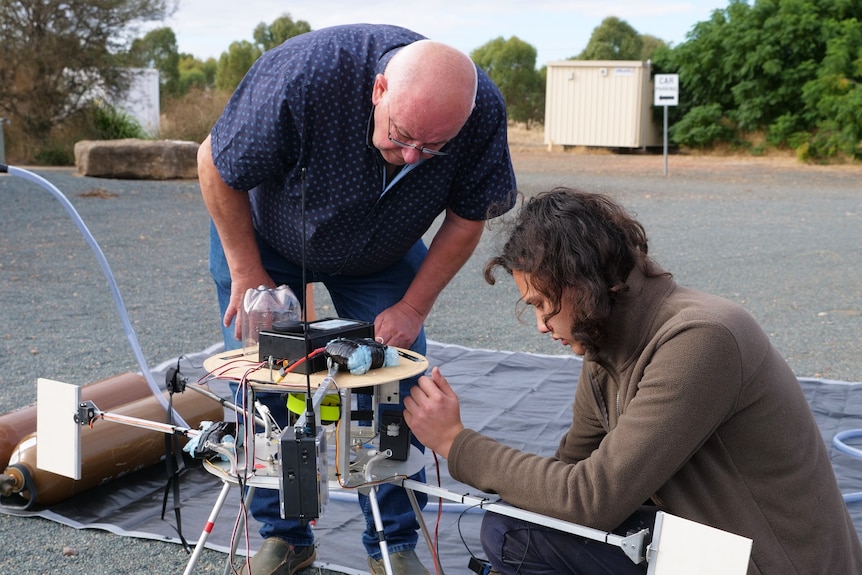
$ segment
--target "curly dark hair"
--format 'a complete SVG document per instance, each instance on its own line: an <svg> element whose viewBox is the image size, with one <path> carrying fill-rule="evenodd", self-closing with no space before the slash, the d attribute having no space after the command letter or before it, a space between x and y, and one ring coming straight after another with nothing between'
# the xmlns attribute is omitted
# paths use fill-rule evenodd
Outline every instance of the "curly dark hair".
<svg viewBox="0 0 862 575"><path fill-rule="evenodd" d="M560 312L564 292L573 296L572 336L588 350L597 352L604 335L603 328L610 314L617 295L628 290L626 279L636 266L648 275L663 275L648 256L648 244L644 227L621 206L605 195L559 187L523 200L520 211L506 226L510 233L501 253L487 261L484 271L485 280L492 286L495 282L494 271L500 266L510 274L515 270L528 276L532 288L548 300L552 311L542 318L546 321Z"/></svg>

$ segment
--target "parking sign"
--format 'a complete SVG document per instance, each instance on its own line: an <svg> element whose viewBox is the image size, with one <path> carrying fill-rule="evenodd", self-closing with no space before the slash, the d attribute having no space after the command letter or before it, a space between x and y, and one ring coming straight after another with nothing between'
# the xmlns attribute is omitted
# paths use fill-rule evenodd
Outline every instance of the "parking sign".
<svg viewBox="0 0 862 575"><path fill-rule="evenodd" d="M679 78L678 74L656 74L654 77L654 106L677 106L679 93Z"/></svg>

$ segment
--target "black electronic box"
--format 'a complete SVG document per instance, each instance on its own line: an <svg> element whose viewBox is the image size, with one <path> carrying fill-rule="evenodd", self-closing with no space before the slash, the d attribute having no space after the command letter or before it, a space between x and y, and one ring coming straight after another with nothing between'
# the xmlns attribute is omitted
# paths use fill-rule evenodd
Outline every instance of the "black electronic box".
<svg viewBox="0 0 862 575"><path fill-rule="evenodd" d="M259 362L286 360L293 362L303 358L319 348L325 347L330 341L339 338L348 338L353 339L374 337L374 328L373 324L357 320L341 318L328 318L305 323L298 321L282 325L273 325L272 330L261 330L259 337ZM326 355L320 352L314 357L297 365L293 372L298 373L312 373L327 370Z"/></svg>

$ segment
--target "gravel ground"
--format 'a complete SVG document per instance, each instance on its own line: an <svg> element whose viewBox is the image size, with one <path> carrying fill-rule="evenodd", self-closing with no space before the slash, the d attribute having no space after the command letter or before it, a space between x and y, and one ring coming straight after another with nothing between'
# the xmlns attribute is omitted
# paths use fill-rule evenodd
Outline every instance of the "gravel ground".
<svg viewBox="0 0 862 575"><path fill-rule="evenodd" d="M651 253L682 283L721 295L744 305L762 324L798 376L862 382L862 168L803 166L790 159L670 156L668 176L664 176L662 155L550 152L536 146L515 146L513 154L520 190L529 195L561 184L611 194L638 215L651 238ZM84 384L138 368L96 259L62 207L45 190L18 178L0 175L0 292L4 309L0 315L0 414L34 402L37 376ZM68 196L101 247L112 267L145 359L152 366L182 354L202 350L219 339L216 297L207 272L207 218L195 182L147 182L84 178L67 169L35 169ZM0 536L4 542L0 566L14 573L163 574L183 572L188 556L175 544L124 538L96 530L76 530L44 520L0 514ZM520 323L513 318L517 291L505 278L492 288L483 283L481 269L496 244L492 226L473 258L441 296L426 325L429 339L472 347L556 354L566 352L537 334L531 320ZM207 551L195 572L222 573L224 555ZM333 315L324 291L316 291L318 316Z"/></svg>

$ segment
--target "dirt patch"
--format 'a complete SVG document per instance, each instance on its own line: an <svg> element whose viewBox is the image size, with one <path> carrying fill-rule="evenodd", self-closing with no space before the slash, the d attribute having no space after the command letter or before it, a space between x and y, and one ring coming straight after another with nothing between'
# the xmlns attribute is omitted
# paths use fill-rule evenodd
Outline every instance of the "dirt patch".
<svg viewBox="0 0 862 575"><path fill-rule="evenodd" d="M118 194L108 191L102 188L92 188L91 190L78 194L79 197L86 198L91 198L110 199L118 197Z"/></svg>

